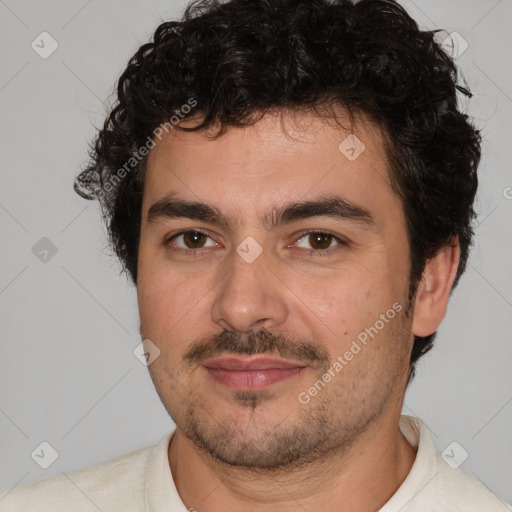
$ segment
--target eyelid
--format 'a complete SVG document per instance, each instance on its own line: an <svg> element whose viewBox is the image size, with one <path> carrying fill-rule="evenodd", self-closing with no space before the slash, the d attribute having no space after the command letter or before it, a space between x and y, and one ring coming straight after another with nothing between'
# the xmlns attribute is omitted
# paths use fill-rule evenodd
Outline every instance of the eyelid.
<svg viewBox="0 0 512 512"><path fill-rule="evenodd" d="M201 233L205 235L210 237L210 233L207 231L200 228L188 228L186 229L180 230L169 235L165 237L165 242L167 242L180 235L186 234L189 233Z"/></svg>
<svg viewBox="0 0 512 512"><path fill-rule="evenodd" d="M330 235L340 241L340 242L347 243L347 241L338 234L334 232L328 230L322 229L308 229L310 230L305 230L297 235L296 234L297 240L298 240L309 234L318 233L328 235Z"/></svg>

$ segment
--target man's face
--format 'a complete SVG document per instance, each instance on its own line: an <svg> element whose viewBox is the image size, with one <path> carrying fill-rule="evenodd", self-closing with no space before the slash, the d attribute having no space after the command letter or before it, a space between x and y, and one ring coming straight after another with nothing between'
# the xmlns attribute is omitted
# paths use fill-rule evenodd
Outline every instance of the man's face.
<svg viewBox="0 0 512 512"><path fill-rule="evenodd" d="M354 161L359 149L349 140L339 147L349 133L311 116L292 117L288 112L282 125L278 116L267 116L249 128L231 128L218 140L208 140L204 133L169 132L149 154L145 179L137 284L142 336L157 346L161 353L148 367L160 397L180 431L200 448L228 464L265 468L315 459L335 449L345 447L375 419L399 414L407 376L412 339L410 318L405 316L410 261L403 207L390 186L382 136L370 123L359 123L355 132L366 148ZM320 201L331 197L330 208L296 208L279 215L291 205ZM204 203L218 211L214 217L203 210L183 208L183 202ZM182 200L180 209L170 201Z"/></svg>

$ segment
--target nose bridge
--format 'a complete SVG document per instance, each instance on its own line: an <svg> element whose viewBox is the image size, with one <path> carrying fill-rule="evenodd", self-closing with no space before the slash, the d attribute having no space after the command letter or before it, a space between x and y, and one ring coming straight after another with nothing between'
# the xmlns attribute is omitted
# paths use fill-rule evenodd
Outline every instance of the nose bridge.
<svg viewBox="0 0 512 512"><path fill-rule="evenodd" d="M247 237L236 248L226 262L230 267L226 275L219 284L212 306L212 320L224 328L246 332L252 329L255 324L263 324L267 328L284 322L286 315L286 307L283 294L279 293L278 286L267 267L271 262L261 246L253 237Z"/></svg>

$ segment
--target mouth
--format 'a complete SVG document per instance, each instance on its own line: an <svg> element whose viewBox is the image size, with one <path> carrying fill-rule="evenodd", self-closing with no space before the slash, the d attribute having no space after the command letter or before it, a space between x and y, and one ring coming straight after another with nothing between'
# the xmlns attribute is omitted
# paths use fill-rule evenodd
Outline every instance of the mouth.
<svg viewBox="0 0 512 512"><path fill-rule="evenodd" d="M207 361L202 365L208 372L211 377L217 382L233 390L242 391L260 391L272 385L297 375L306 369L306 365L301 364L274 358L264 358L260 357L252 358L224 357Z"/></svg>

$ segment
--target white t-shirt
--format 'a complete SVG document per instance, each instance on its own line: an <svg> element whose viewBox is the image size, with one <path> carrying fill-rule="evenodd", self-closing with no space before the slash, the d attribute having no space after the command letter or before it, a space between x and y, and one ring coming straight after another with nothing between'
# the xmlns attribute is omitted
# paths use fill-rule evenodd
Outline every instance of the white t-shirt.
<svg viewBox="0 0 512 512"><path fill-rule="evenodd" d="M106 462L65 475L56 476L28 486L16 488L0 495L0 512L7 512L104 512L187 512L187 508L181 500L174 483L168 460L168 447L174 431L162 439L156 446L143 448L112 459ZM402 415L400 422L400 429L410 444L418 448L416 459L406 479L388 502L378 512L511 512L512 507L497 497L482 484L460 470L452 468L435 448L426 425L418 418Z"/></svg>

